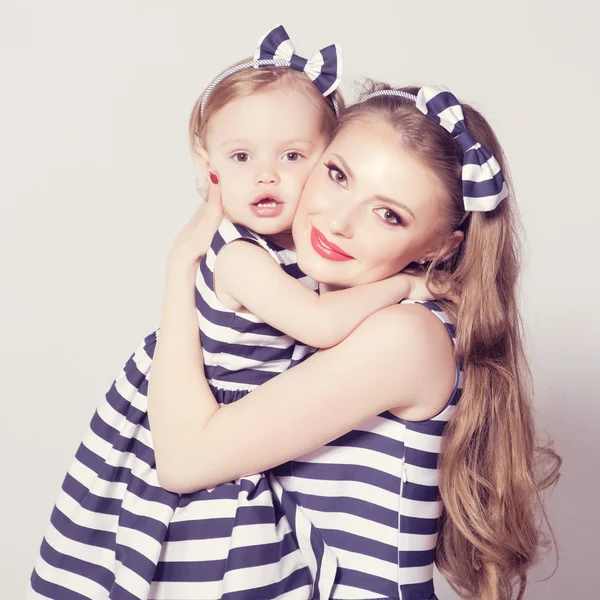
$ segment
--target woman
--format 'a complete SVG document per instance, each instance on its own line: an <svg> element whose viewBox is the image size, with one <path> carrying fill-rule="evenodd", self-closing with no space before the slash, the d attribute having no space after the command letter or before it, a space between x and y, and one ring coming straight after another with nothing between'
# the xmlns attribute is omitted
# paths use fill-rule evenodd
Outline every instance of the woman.
<svg viewBox="0 0 600 600"><path fill-rule="evenodd" d="M109 394L112 409L147 436L133 446L123 437L107 448L106 437L108 410L92 423L93 432L78 453L77 477L68 478L32 580L35 597L74 598L299 598L390 598L408 600L433 598L433 560L461 594L492 600L510 598L514 585L523 593L527 569L536 557L539 539L535 516L540 488L556 479L556 461L544 483L536 481L532 411L522 369L524 365L515 296L517 271L511 202L501 149L483 117L445 92L428 88L395 91L376 85L373 94L346 112L334 139L305 187L293 228L301 270L332 288L356 286L408 269L429 274L432 284L455 302L395 305L368 318L340 345L316 354L220 411L204 376L194 295L197 264L219 218L217 206L208 205L212 218L195 216L174 243L170 256L162 328L133 357ZM111 466L111 453L116 447L136 465L155 466L144 410L126 399L129 392L144 392L153 365L147 404L161 485L142 499L149 511L140 515L126 501L135 496L135 477L129 478L125 498L113 515L110 494L92 494L84 482L101 479L111 491L124 472ZM107 529L93 529L86 544L68 544L69 532L90 517L97 526L97 509L106 517ZM62 551L61 573L69 571L67 586L52 563ZM148 561L150 545L158 560Z"/></svg>
<svg viewBox="0 0 600 600"><path fill-rule="evenodd" d="M433 599L433 558L458 593L485 599L511 598L515 587L522 598L528 569L537 556L539 537L536 516L540 489L558 479L557 455L543 482L537 481L531 397L526 384L515 287L518 271L511 192L501 172L506 173L502 151L489 125L480 114L445 91L431 88L392 90L381 84L376 86L343 116L335 137L307 184L293 225L298 264L305 273L333 288L354 286L381 279L406 268L426 269L432 281L457 301L422 306L404 303L377 312L335 348L320 352L220 411L199 365L202 357L191 290L205 235L194 220L172 249L161 333L156 349L148 401L160 481L169 489L182 493L203 489L270 468L269 484L283 507L290 502L293 518L300 512L301 525L294 529L301 547L302 526L309 531L315 597ZM177 578L166 541L159 580Z"/></svg>

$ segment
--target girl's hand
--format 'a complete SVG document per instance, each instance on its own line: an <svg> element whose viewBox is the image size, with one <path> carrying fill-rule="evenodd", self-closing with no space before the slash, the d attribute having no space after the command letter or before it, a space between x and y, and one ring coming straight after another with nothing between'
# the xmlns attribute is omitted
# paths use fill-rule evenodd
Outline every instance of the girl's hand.
<svg viewBox="0 0 600 600"><path fill-rule="evenodd" d="M199 207L184 227L177 235L169 252L168 269L179 268L195 268L198 262L207 252L213 237L223 217L220 194L220 185L209 182L207 199Z"/></svg>
<svg viewBox="0 0 600 600"><path fill-rule="evenodd" d="M408 278L409 291L405 299L425 301L431 301L435 299L435 295L429 289L426 283L426 275L415 275L401 274L397 276L402 276Z"/></svg>
<svg viewBox="0 0 600 600"><path fill-rule="evenodd" d="M426 273L414 275L400 273L397 277L408 277L408 294L405 298L410 300L431 301L442 299L447 300L457 304L459 300L459 296L457 292L451 289L450 284L442 279L435 282L430 280L427 283L427 277Z"/></svg>

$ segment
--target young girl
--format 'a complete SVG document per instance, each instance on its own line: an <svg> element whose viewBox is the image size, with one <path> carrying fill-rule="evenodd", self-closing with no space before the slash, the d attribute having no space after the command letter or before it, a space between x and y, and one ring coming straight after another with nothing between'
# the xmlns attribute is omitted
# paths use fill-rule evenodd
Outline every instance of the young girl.
<svg viewBox="0 0 600 600"><path fill-rule="evenodd" d="M229 403L305 358L315 348L327 348L340 342L369 315L400 300L425 291L416 287L417 279L402 273L381 281L319 296L315 292L317 284L296 267L291 229L303 186L331 137L341 100L330 98L341 79L341 59L337 47L331 46L320 52L320 73L312 82L302 70L296 70L297 62L310 72L311 63L304 64L295 56L288 35L280 25L261 39L253 62L240 63L219 75L195 105L190 122L190 135L201 163L214 185L219 184L222 207L226 216L216 232L208 254L200 263L196 285L196 297L206 374L221 405ZM340 262L352 260L315 233L322 253ZM163 465L170 444L165 440L166 448L157 464L160 483L168 489L177 483L162 477L164 465L171 475L176 464ZM278 60L290 60L291 68L269 65ZM154 445L163 446L163 439L154 437Z"/></svg>
<svg viewBox="0 0 600 600"><path fill-rule="evenodd" d="M295 263L290 228L307 177L324 151L334 128L341 100L334 95L342 73L338 49L330 45L309 62L295 55L285 30L280 26L261 39L254 61L236 65L219 76L196 103L191 120L190 134L199 158L213 185L219 185L225 216L197 273L195 294L207 376L221 405L230 404L258 386L306 358L312 346L322 348L338 343L369 315L408 296L415 288L415 278L399 274L382 281L318 296L315 282L304 276ZM177 535L177 525L169 527L175 509L179 516L189 515L206 495L181 499L166 489L181 489L182 482L172 475L178 463L169 461L169 436L150 437L145 396L157 334L153 332L129 361L99 408L63 484L32 578L30 597L71 598L148 598L151 582L165 580L157 566L166 536ZM264 509L264 499L251 496L266 483L263 475L238 481L225 492L235 499L226 513L231 519L242 510ZM323 255L342 264L353 259L318 235L315 241ZM279 528L273 542L289 544L289 532ZM275 582L283 579L278 562L267 578ZM185 577L207 582L203 568ZM224 571L216 579L219 589L227 589ZM161 449L157 476L154 447ZM315 578L308 566L304 566L304 579ZM304 560L301 552L295 553L294 563ZM305 518L304 527L310 532L310 522ZM380 210L377 218L385 219L385 211ZM213 500L221 493L211 491Z"/></svg>

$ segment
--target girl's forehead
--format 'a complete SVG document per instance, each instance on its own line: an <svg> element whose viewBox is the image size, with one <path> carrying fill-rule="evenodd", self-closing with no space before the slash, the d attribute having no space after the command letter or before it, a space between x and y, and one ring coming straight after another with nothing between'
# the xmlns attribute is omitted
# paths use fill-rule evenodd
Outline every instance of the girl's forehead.
<svg viewBox="0 0 600 600"><path fill-rule="evenodd" d="M287 137L299 135L313 137L319 135L321 130L321 114L319 108L313 100L301 94L294 94L289 91L278 89L275 89L235 99L229 102L212 116L208 124L207 132L208 136L227 137L233 135L256 137Z"/></svg>

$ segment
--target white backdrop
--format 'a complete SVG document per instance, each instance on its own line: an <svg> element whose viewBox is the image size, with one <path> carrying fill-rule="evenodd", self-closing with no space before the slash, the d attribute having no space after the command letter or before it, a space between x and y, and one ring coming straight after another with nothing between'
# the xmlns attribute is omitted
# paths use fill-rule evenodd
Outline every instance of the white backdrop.
<svg viewBox="0 0 600 600"><path fill-rule="evenodd" d="M443 83L487 114L508 154L527 237L522 298L540 422L555 440L564 461L563 477L549 504L549 512L560 546L560 567L552 580L530 584L528 600L594 596L599 526L592 506L598 506L599 479L590 466L598 463L600 397L594 377L600 353L600 319L594 305L600 289L597 274L597 245L600 202L597 185L599 124L598 15L592 2L543 0L491 2L485 0L416 2L372 0L368 2L234 2L99 0L0 1L0 335L0 393L4 431L0 439L3 464L1 509L5 524L0 564L3 598L21 598L61 481L94 409L129 354L158 323L167 248L198 202L187 144L187 119L195 98L214 75L229 64L252 53L258 37L273 25L284 23L302 56L335 41L343 46L347 88L363 74L395 83ZM551 557L532 576L538 580L553 569ZM440 584L440 600L456 598Z"/></svg>

